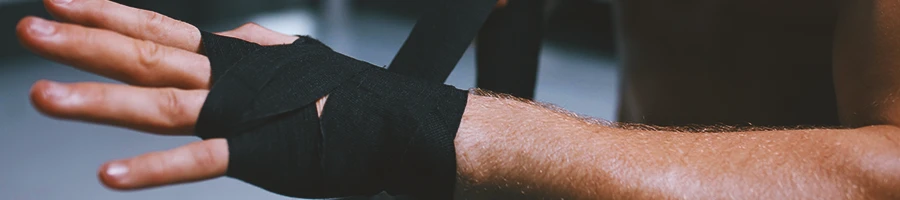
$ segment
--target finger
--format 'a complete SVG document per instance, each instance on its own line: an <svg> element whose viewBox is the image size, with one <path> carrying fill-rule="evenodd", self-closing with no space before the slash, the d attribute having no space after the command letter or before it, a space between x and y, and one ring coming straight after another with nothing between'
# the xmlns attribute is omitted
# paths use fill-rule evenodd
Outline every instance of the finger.
<svg viewBox="0 0 900 200"><path fill-rule="evenodd" d="M54 22L35 17L26 17L20 21L17 27L18 37L25 47L43 56L84 70L131 84L143 86L155 86L174 87L192 89L207 88L210 73L209 62L205 56L143 40L134 39L111 31L86 27L70 24Z"/></svg>
<svg viewBox="0 0 900 200"><path fill-rule="evenodd" d="M257 24L253 23L246 23L238 28L233 30L217 33L217 34L236 38L266 46L270 45L289 44L298 38L297 36L288 35L277 32L263 27Z"/></svg>
<svg viewBox="0 0 900 200"><path fill-rule="evenodd" d="M197 28L190 24L176 20L155 12L130 7L106 0L45 0L45 6L50 13L61 20L98 28L111 30L131 37L155 42L160 44L198 53L201 37Z"/></svg>
<svg viewBox="0 0 900 200"><path fill-rule="evenodd" d="M98 178L108 187L116 189L136 189L204 180L224 175L227 169L228 161L228 147L225 139L212 139L192 143L178 148L166 151L149 153L128 159L109 162L100 167Z"/></svg>
<svg viewBox="0 0 900 200"><path fill-rule="evenodd" d="M34 106L43 113L55 117L119 126L153 133L173 135L187 135L191 134L208 91L204 90L183 90L171 88L145 88L123 85L99 83L83 83L65 84L48 81L39 81L33 87L30 95Z"/></svg>

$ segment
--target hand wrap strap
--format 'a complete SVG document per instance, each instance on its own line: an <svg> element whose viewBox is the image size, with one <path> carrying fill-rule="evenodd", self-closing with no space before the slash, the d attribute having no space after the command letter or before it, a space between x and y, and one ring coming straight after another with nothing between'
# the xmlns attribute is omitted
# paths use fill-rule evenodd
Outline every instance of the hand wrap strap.
<svg viewBox="0 0 900 200"><path fill-rule="evenodd" d="M303 37L288 45L262 46L236 39L202 32L202 46L211 63L211 89L196 124L196 134L202 138L227 138L230 154L227 175L279 194L296 197L315 198L370 195L385 191L391 194L405 194L443 198L451 198L456 178L456 159L453 141L466 105L467 91L387 72L382 68L337 53L315 39ZM321 118L317 117L315 102L328 94Z"/></svg>

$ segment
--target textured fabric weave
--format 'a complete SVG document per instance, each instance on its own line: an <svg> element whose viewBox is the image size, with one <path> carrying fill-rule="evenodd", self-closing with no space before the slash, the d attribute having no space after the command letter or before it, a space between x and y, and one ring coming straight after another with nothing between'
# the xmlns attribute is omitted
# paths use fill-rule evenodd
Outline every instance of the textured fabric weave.
<svg viewBox="0 0 900 200"><path fill-rule="evenodd" d="M389 72L382 68L337 53L318 41L305 36L288 45L261 46L236 39L203 32L202 46L212 65L211 90L201 111L196 127L196 134L202 138L226 138L229 146L230 158L227 175L279 194L295 197L318 198L370 195L385 191L393 195L412 195L429 199L451 199L456 176L456 158L453 143L466 103L468 92L448 86ZM315 101L329 95L320 120L316 112Z"/></svg>

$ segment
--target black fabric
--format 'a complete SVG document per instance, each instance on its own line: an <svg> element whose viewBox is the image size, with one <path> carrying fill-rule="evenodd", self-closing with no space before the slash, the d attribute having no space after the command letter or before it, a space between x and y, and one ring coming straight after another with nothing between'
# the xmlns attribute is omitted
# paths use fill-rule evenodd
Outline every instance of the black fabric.
<svg viewBox="0 0 900 200"><path fill-rule="evenodd" d="M202 46L212 65L211 89L196 124L196 134L203 138L227 138L230 154L227 175L282 195L307 198L319 198L372 195L385 191L391 194L407 194L430 199L451 199L456 176L456 160L453 142L465 107L468 92L448 86L389 72L382 68L339 54L312 38L302 37L290 45L264 46L203 32ZM317 117L315 102L328 94L321 118Z"/></svg>
<svg viewBox="0 0 900 200"><path fill-rule="evenodd" d="M423 9L424 14L420 17L407 39L389 66L390 71L401 74L415 77L434 82L441 83L445 82L461 57L477 34L482 25L497 3L497 0L431 0L430 5Z"/></svg>
<svg viewBox="0 0 900 200"><path fill-rule="evenodd" d="M479 88L533 100L536 82L543 31L543 18L544 0L517 0L508 2L505 7L497 9L491 14L479 32L476 44L477 84Z"/></svg>

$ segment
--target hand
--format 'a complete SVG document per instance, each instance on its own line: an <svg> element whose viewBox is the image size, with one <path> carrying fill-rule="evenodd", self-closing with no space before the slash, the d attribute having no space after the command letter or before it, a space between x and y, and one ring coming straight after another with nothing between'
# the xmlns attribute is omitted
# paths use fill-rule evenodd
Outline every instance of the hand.
<svg viewBox="0 0 900 200"><path fill-rule="evenodd" d="M210 64L207 58L200 53L200 32L192 25L152 12L129 7L106 0L44 0L45 6L51 14L62 22L55 22L33 17L24 17L17 26L18 38L25 47L42 56L83 70L124 82L131 85L83 82L67 84L41 80L35 83L30 94L35 107L43 113L58 118L84 121L117 126L164 135L192 135L195 123L209 89ZM114 189L136 189L208 179L224 175L228 165L228 149L225 139L212 139L193 143L172 150L145 154L132 158L105 163L99 170L99 179L107 186ZM263 45L292 43L297 37L278 33L253 24L247 24L236 29L217 34L234 37ZM324 98L317 103L320 113L324 102Z"/></svg>

